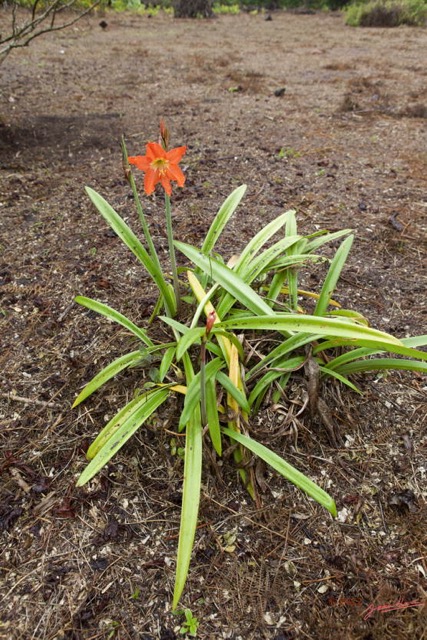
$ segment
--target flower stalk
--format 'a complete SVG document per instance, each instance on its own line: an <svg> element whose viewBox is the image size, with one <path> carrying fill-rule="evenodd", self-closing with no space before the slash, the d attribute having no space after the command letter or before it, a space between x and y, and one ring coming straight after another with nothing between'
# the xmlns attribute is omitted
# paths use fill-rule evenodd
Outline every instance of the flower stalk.
<svg viewBox="0 0 427 640"><path fill-rule="evenodd" d="M123 165L126 179L127 179L131 188L138 215L149 250L150 255L156 264L160 271L161 267L159 260L158 255L153 242L139 196L134 177L130 169L128 158L127 150L124 138L122 136L122 143Z"/></svg>
<svg viewBox="0 0 427 640"><path fill-rule="evenodd" d="M167 234L169 254L170 258L174 292L176 300L176 311L179 316L180 309L180 292L177 265L174 244L172 221L171 208L171 203L169 195L165 192L165 213Z"/></svg>

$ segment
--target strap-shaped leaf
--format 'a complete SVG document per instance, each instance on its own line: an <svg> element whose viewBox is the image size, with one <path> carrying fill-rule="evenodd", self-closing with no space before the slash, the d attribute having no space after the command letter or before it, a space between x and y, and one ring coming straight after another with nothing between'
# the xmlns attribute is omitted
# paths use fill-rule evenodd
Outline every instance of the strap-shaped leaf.
<svg viewBox="0 0 427 640"><path fill-rule="evenodd" d="M282 283L287 282L289 290L288 296L290 309L295 312L298 307L298 271L295 269L289 269L284 272L276 274L274 278L277 276ZM302 237L301 241L296 244L291 245L287 251L286 250L287 255L292 255L302 253L307 243L306 239ZM297 226L296 217L294 214L290 219L286 227L286 236L294 236L297 231ZM276 294L271 297L276 300ZM286 276L284 278L280 276Z"/></svg>
<svg viewBox="0 0 427 640"><path fill-rule="evenodd" d="M205 256L192 246L181 242L175 242L176 247L188 258L201 269L207 273L211 273L214 281L219 283L222 287L230 293L242 304L255 314L260 315L266 315L274 313L261 297L237 275L230 269L213 258ZM218 313L221 318L221 311L218 307Z"/></svg>
<svg viewBox="0 0 427 640"><path fill-rule="evenodd" d="M197 525L200 499L202 460L202 427L199 408L195 409L188 422L186 428L183 493L176 570L172 609L176 608L184 588L188 573Z"/></svg>
<svg viewBox="0 0 427 640"><path fill-rule="evenodd" d="M105 199L92 189L86 186L86 191L95 206L99 212L110 225L115 232L144 266L156 284L163 297L168 315L174 315L176 311L176 303L173 292L165 279L163 274L155 260L151 257L136 235Z"/></svg>
<svg viewBox="0 0 427 640"><path fill-rule="evenodd" d="M137 362L141 357L141 353L139 349L130 353L120 357L113 361L100 372L87 384L74 401L72 408L76 407L78 405L106 382L119 373L119 372Z"/></svg>
<svg viewBox="0 0 427 640"><path fill-rule="evenodd" d="M206 411L209 434L214 448L219 457L222 455L222 446L221 431L218 412L216 388L216 383L215 378L211 377L206 383Z"/></svg>
<svg viewBox="0 0 427 640"><path fill-rule="evenodd" d="M185 335L188 331L190 331L189 327L172 318L164 316L158 316L161 320L167 324L179 334Z"/></svg>
<svg viewBox="0 0 427 640"><path fill-rule="evenodd" d="M200 372L194 376L189 384L185 398L183 410L180 417L179 425L179 429L182 430L199 406L201 393L200 392ZM220 358L216 358L208 363L205 368L205 378L206 384L211 377L215 377L220 368L224 367L224 363ZM188 353L183 354L188 357Z"/></svg>
<svg viewBox="0 0 427 640"><path fill-rule="evenodd" d="M250 405L247 399L242 391L236 387L229 377L220 370L216 375L216 379L221 385L234 399L242 410L249 414L250 412Z"/></svg>
<svg viewBox="0 0 427 640"><path fill-rule="evenodd" d="M350 388L358 394L363 395L363 392L344 375L332 370L328 369L321 365L320 370L324 375L333 377L338 380L342 383Z"/></svg>
<svg viewBox="0 0 427 640"><path fill-rule="evenodd" d="M247 278L247 282L251 282L260 275L264 273L268 273L272 271L281 270L300 266L310 261L314 262L324 259L317 255L297 254L290 256L282 256L281 244L286 242L287 238L282 241L277 243L265 251L252 262L250 266L250 271ZM288 287L286 293L290 292ZM282 293L284 292L282 287Z"/></svg>
<svg viewBox="0 0 427 640"><path fill-rule="evenodd" d="M98 473L129 439L135 432L154 412L166 399L170 392L169 388L162 388L153 392L147 397L146 401L141 404L136 411L133 411L120 427L106 442L82 473L78 480L77 485L82 486Z"/></svg>
<svg viewBox="0 0 427 640"><path fill-rule="evenodd" d="M325 366L329 369L339 370L340 367L354 360L360 359L364 357L384 353L383 350L368 348L361 348L351 350L331 360ZM416 350L415 347L427 346L427 335L423 335L406 338L402 338L401 341L404 346L404 350L398 352L402 355L423 359L423 352ZM348 345L348 343L344 341L329 341L321 344L312 351L316 353L325 349Z"/></svg>
<svg viewBox="0 0 427 640"><path fill-rule="evenodd" d="M207 233L201 249L202 253L206 255L211 252L227 223L239 204L245 193L247 186L245 185L241 185L228 196L220 208L211 225Z"/></svg>
<svg viewBox="0 0 427 640"><path fill-rule="evenodd" d="M246 464L249 461L245 455L246 453L242 447L235 447L233 453L233 457L237 467L243 485L254 501L256 498L255 489L251 477L251 473L247 471ZM238 403L232 394L227 393L227 406L229 410L228 422L228 426L232 431L240 432L242 421L247 422L248 414L240 409ZM228 375L233 385L243 391L241 375L241 371L239 358L237 350L234 345L231 348Z"/></svg>
<svg viewBox="0 0 427 640"><path fill-rule="evenodd" d="M136 397L128 403L107 423L87 450L86 456L88 460L92 460L105 445L107 442L130 417L133 414L143 405L147 402L147 399L158 389L151 389L151 390Z"/></svg>
<svg viewBox="0 0 427 640"><path fill-rule="evenodd" d="M311 342L317 341L321 336L317 334L309 334L299 333L288 338L271 351L259 362L246 373L246 381L249 381L255 374L269 365L270 367L275 365L287 354L300 348Z"/></svg>
<svg viewBox="0 0 427 640"><path fill-rule="evenodd" d="M352 233L352 229L346 229L331 233L326 231L324 232L321 231L316 233L311 236L312 240L310 240L306 246L306 251L311 253L319 248L325 244L333 241L351 233Z"/></svg>
<svg viewBox="0 0 427 640"><path fill-rule="evenodd" d="M93 299L82 296L76 296L75 302L106 317L111 320L123 326L131 332L148 346L153 346L153 343L144 329L138 327L125 316L107 305Z"/></svg>
<svg viewBox="0 0 427 640"><path fill-rule="evenodd" d="M162 383L175 357L176 353L176 345L167 348L162 359L159 369L159 381Z"/></svg>
<svg viewBox="0 0 427 640"><path fill-rule="evenodd" d="M195 274L191 271L187 271L187 275L189 282L197 301L198 301L199 305L193 318L192 325L193 327L198 320L197 315L202 305L206 318L211 314L215 313L214 324L218 324L220 322L220 318L218 314L210 301L210 296L219 286L218 282L211 288L209 294L206 293ZM218 342L227 364L229 362L231 345L228 339L221 336L217 336ZM210 347L212 347L212 343L210 343Z"/></svg>
<svg viewBox="0 0 427 640"><path fill-rule="evenodd" d="M377 347L397 354L406 349L400 340L387 333L368 327L354 324L345 320L295 314L276 314L272 315L231 319L217 325L229 329L243 329L288 331L308 333L312 332L320 335L342 337L354 340L356 345ZM416 351L416 358L420 352ZM427 358L427 354L423 355Z"/></svg>
<svg viewBox="0 0 427 640"><path fill-rule="evenodd" d="M229 437L238 442L258 456L288 480L301 489L325 508L335 517L337 515L337 511L335 502L331 496L306 476L291 465L271 450L251 438L224 426L221 430Z"/></svg>
<svg viewBox="0 0 427 640"><path fill-rule="evenodd" d="M346 261L354 239L354 235L349 235L342 243L335 254L322 287L319 298L314 311L313 315L321 316L324 315L328 307L330 298L331 298Z"/></svg>
<svg viewBox="0 0 427 640"><path fill-rule="evenodd" d="M373 359L358 360L339 367L339 373L347 375L368 371L391 370L405 370L414 371L422 373L427 373L427 362L421 362L412 360L389 358L371 358ZM331 373L330 369L324 368L326 372ZM332 373L337 373L333 369Z"/></svg>
<svg viewBox="0 0 427 640"><path fill-rule="evenodd" d="M182 336L178 342L176 356L178 361L182 358L183 354L196 342L200 340L202 336L206 333L206 327L196 327L191 329L190 329Z"/></svg>
<svg viewBox="0 0 427 640"><path fill-rule="evenodd" d="M282 376L285 372L289 371L290 372L295 371L302 367L305 361L305 356L295 356L295 357L275 363L275 369L267 369L267 371L257 383L251 392L248 399L250 406L256 409L259 407L260 402L268 389L269 389L274 381Z"/></svg>
<svg viewBox="0 0 427 640"><path fill-rule="evenodd" d="M239 273L243 278L249 264L254 258L259 251L289 220L295 213L295 211L291 210L280 215L269 223L258 232L247 244L240 255L234 267L235 272ZM283 250L298 241L301 238L295 234L291 237L287 237L283 246Z"/></svg>
<svg viewBox="0 0 427 640"><path fill-rule="evenodd" d="M237 265L233 268L233 272L239 275L247 284L251 284L261 273L269 271L272 262L287 249L291 245L299 240L298 235L291 238L283 238L250 261L249 264L242 264L238 269ZM221 310L221 314L224 318L236 301L232 294L227 293L217 307ZM301 261L305 261L307 257L303 256ZM297 263L298 259L292 262Z"/></svg>

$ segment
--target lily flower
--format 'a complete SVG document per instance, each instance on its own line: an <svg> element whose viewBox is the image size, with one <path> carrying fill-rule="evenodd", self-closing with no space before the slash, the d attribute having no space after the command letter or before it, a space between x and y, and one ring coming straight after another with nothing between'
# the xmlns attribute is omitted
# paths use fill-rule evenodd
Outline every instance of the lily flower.
<svg viewBox="0 0 427 640"><path fill-rule="evenodd" d="M170 196L172 192L172 188L171 181L175 181L180 188L185 184L185 177L181 169L178 165L186 151L186 146L178 147L167 151L159 144L155 142L149 142L146 146L146 155L128 157L128 162L144 172L144 190L147 195L151 195L154 191L156 185L160 182L167 195Z"/></svg>

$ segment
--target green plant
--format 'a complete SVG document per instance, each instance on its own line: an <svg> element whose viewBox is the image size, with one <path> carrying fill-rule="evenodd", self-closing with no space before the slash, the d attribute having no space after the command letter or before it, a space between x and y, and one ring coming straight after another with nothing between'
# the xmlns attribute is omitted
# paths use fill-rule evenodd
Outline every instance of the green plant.
<svg viewBox="0 0 427 640"><path fill-rule="evenodd" d="M185 620L182 625L179 631L181 635L188 635L196 638L198 628L199 624L198 618L194 617L190 609L186 609L183 611L176 612L180 614L184 614Z"/></svg>
<svg viewBox="0 0 427 640"><path fill-rule="evenodd" d="M278 151L278 156L280 159L285 158L299 158L301 155L301 153L291 147L287 148L282 148Z"/></svg>
<svg viewBox="0 0 427 640"><path fill-rule="evenodd" d="M405 24L411 26L424 26L427 19L427 4L426 0L370 0L367 2L362 2L358 1L351 4L345 9L346 17L346 24L351 26L372 27L395 27Z"/></svg>
<svg viewBox="0 0 427 640"><path fill-rule="evenodd" d="M140 347L116 359L95 376L80 393L72 406L77 406L118 373L129 367L149 363L153 357L159 358L159 365L147 388L142 390L110 420L88 449L87 456L90 461L78 480L80 487L96 475L156 410L174 394L184 395L184 401L177 427L179 432L185 432L183 493L173 606L177 607L186 581L197 524L201 484L203 433L207 432L215 455L222 456L224 439L234 445L234 457L241 480L253 499L257 500L256 482L250 462L251 454L255 454L335 516L337 506L330 495L273 451L255 439L251 421L268 394L277 402L293 375L304 370L310 371L310 409L323 416L318 391L318 380L332 378L361 393L349 376L364 371L402 369L423 372L427 370L427 353L416 348L427 344L427 336L399 340L391 335L369 327L366 319L355 311L342 308L332 297L353 242L353 236L348 229L331 233L322 230L305 237L298 233L295 210L286 211L258 231L237 256L227 263L216 251L217 242L244 195L247 186L240 186L229 195L215 217L200 248L176 241L172 244L193 265L185 271L187 283L175 282L177 270L172 267L172 277L163 272L146 222L133 177L128 167L126 149L123 144L126 172L132 189L145 240L146 248L126 223L99 194L87 187L88 195L99 212L144 266L159 289L159 300L153 313L170 333L168 342L156 341L154 328L141 327L104 303L80 296L76 297L77 302L121 325L139 341ZM182 176L172 164L179 155L148 143L146 156L131 157L130 161L145 172L145 191L151 193L157 181L170 193L170 179L183 183ZM318 264L330 264L319 292L304 291L299 284L300 270ZM342 242L331 260L318 253L327 243ZM165 147L168 135L163 124L161 138ZM170 202L166 201L166 217L170 216ZM383 357L385 353L397 354L399 358ZM172 231L168 229L168 238L172 243Z"/></svg>

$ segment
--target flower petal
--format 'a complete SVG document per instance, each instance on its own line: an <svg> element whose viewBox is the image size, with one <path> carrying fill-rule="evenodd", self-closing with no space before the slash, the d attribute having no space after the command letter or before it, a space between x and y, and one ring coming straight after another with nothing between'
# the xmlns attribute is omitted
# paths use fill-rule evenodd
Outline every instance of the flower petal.
<svg viewBox="0 0 427 640"><path fill-rule="evenodd" d="M146 152L147 156L151 161L158 158L165 158L166 160L166 153L162 146L156 142L149 142L146 146Z"/></svg>
<svg viewBox="0 0 427 640"><path fill-rule="evenodd" d="M155 186L159 180L158 172L155 171L150 168L149 167L146 171L144 178L144 188L146 195L150 195L154 192Z"/></svg>
<svg viewBox="0 0 427 640"><path fill-rule="evenodd" d="M172 180L176 181L179 187L183 186L185 182L185 176L180 167L176 164L170 164L167 171L167 177Z"/></svg>
<svg viewBox="0 0 427 640"><path fill-rule="evenodd" d="M172 187L168 176L166 175L161 175L160 178L161 185L162 185L165 191L168 196L171 196L172 192Z"/></svg>
<svg viewBox="0 0 427 640"><path fill-rule="evenodd" d="M130 165L131 164L135 166L139 169L143 171L147 170L149 166L149 161L148 161L146 156L131 156L133 157L128 157L128 161Z"/></svg>
<svg viewBox="0 0 427 640"><path fill-rule="evenodd" d="M176 164L181 160L186 151L187 147L186 146L182 146L173 149L167 152L166 153L166 157L171 163Z"/></svg>

